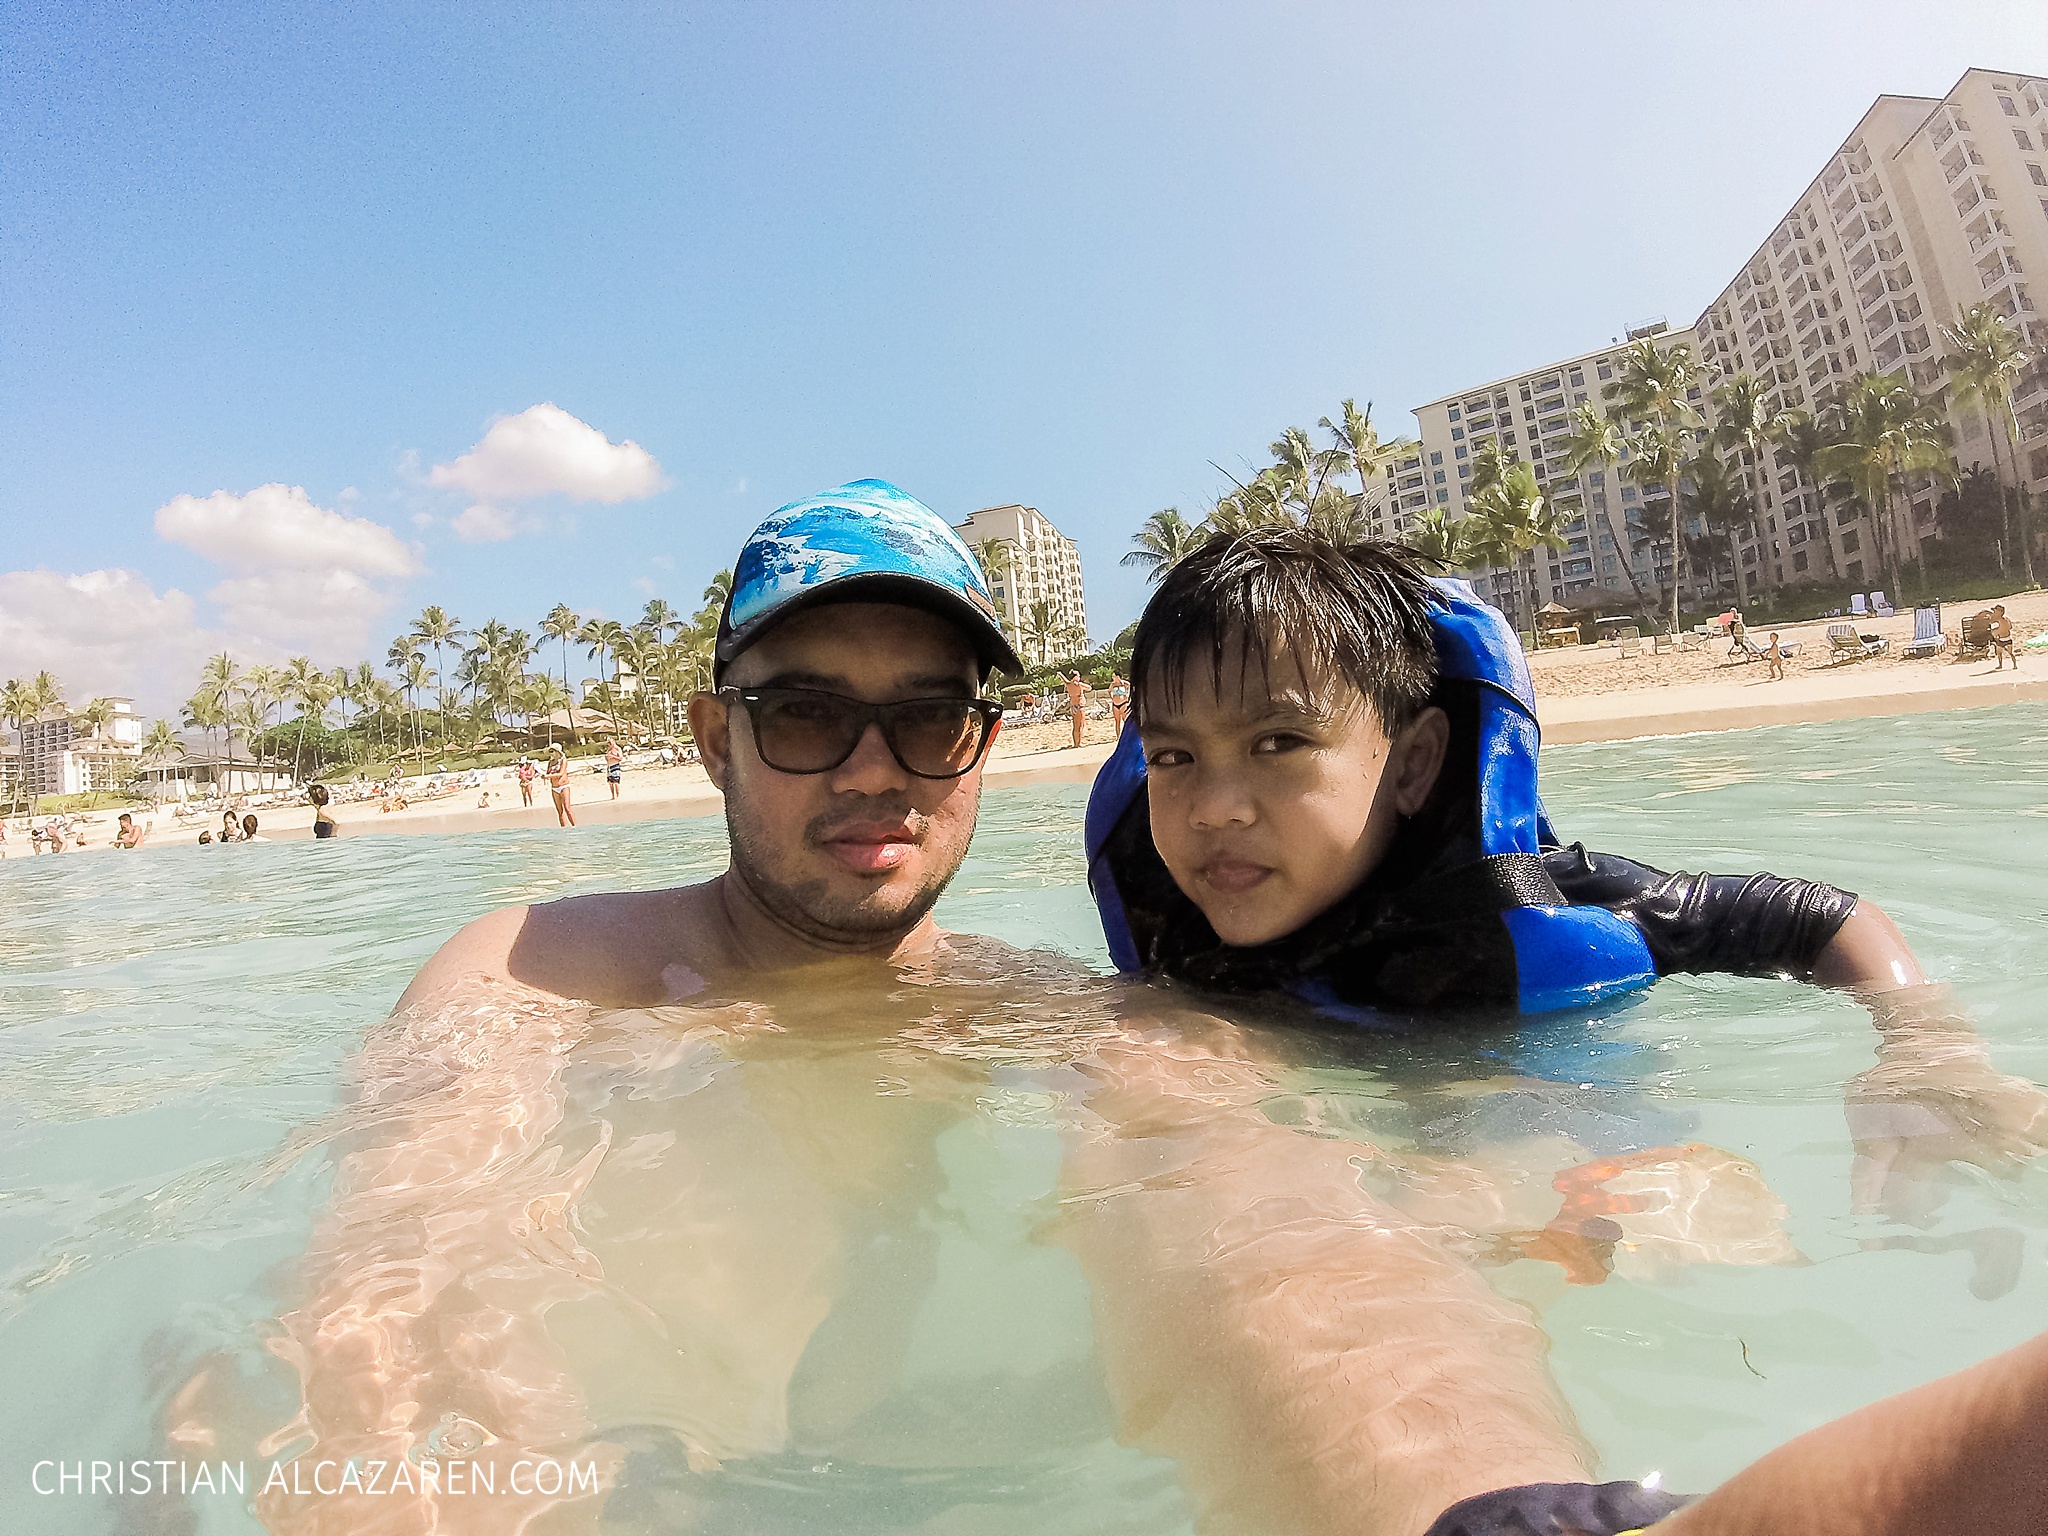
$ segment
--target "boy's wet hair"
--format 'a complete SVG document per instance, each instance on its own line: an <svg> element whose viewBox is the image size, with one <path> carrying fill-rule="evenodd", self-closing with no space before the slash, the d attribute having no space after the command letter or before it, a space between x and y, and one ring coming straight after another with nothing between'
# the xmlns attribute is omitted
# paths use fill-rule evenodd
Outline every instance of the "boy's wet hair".
<svg viewBox="0 0 2048 1536"><path fill-rule="evenodd" d="M1183 680L1195 664L1207 664L1220 695L1228 666L1256 664L1264 677L1275 655L1288 655L1309 684L1341 678L1356 687L1390 736L1410 723L1429 702L1437 673L1430 614L1438 599L1417 555L1401 546L1377 541L1343 543L1295 526L1214 535L1168 573L1141 616L1133 646L1131 688L1141 723L1148 701L1169 711L1178 709Z"/></svg>

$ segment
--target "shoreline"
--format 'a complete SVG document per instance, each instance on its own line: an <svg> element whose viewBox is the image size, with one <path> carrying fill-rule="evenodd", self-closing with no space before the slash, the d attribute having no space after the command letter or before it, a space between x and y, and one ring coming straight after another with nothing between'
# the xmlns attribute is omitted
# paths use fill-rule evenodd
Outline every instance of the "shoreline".
<svg viewBox="0 0 2048 1536"><path fill-rule="evenodd" d="M1893 655L1834 666L1795 666L1784 680L1769 681L1761 664L1722 665L1726 641L1674 658L1625 658L1600 646L1539 653L1530 658L1543 745L1566 746L1990 707L2020 702L2048 702L2048 654L2023 651L2033 666L1999 671L1987 660L1956 662L1952 653L1909 663L1895 654L1911 628L1909 614L1891 620L1859 622L1858 629L1891 638ZM490 779L491 806L478 807L469 792L387 814L366 801L333 806L342 837L384 834L453 834L510 827L548 829L557 825L544 784L536 786L534 806L523 807L511 779ZM579 773L572 780L573 807L580 824L600 825L718 814L723 799L699 766L629 769L620 801L610 800L601 774ZM1067 734L1065 725L1013 728L1000 740L984 771L984 789L1089 781L1113 748L1106 722L1090 722L1090 741L1078 748L1050 745ZM272 841L310 840L312 806L303 804L257 812L262 833ZM168 812L138 812L152 830L144 848L192 844L208 822L174 823ZM87 813L88 852L109 851L117 811ZM1824 626L1783 626L1787 638L1807 641L1807 656L1824 648ZM11 831L0 858L31 858L24 832ZM2029 594L2012 605L2041 606L2048 619L2048 594Z"/></svg>

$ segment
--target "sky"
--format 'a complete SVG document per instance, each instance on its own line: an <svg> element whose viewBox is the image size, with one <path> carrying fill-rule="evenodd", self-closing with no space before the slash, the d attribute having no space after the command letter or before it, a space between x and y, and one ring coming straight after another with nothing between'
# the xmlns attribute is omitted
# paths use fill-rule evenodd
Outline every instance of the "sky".
<svg viewBox="0 0 2048 1536"><path fill-rule="evenodd" d="M1413 431L1412 405L1594 346L1653 316L1685 324L1726 284L1879 93L1941 95L1971 65L2048 75L2048 4L1870 0L1801 4L1129 4L199 5L0 2L0 678L54 670L72 698L128 693L147 714L176 708L208 653L333 665L377 658L424 604L530 629L555 604L630 622L653 595L688 613L753 525L780 504L865 475L891 479L956 521L986 504L1034 504L1080 545L1091 635L1110 638L1143 606L1144 576L1117 563L1147 515L1169 505L1195 517L1285 429L1369 400L1383 435Z"/></svg>

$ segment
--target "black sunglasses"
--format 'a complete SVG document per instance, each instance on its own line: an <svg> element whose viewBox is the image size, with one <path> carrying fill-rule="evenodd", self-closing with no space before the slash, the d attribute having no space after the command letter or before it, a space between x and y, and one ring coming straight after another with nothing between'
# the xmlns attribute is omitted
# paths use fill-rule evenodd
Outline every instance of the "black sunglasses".
<svg viewBox="0 0 2048 1536"><path fill-rule="evenodd" d="M718 690L719 698L736 698L750 716L757 753L768 767L788 774L816 774L836 769L849 759L870 724L877 724L892 755L903 769L918 777L941 780L962 777L978 763L1003 710L999 703L979 698L941 697L876 704L821 690L794 687L726 688Z"/></svg>

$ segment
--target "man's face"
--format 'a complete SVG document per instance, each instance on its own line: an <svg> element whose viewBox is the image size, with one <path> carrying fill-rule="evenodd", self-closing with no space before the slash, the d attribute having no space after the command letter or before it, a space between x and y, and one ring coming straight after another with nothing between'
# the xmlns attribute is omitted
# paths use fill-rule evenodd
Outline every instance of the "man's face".
<svg viewBox="0 0 2048 1536"><path fill-rule="evenodd" d="M1148 795L1153 841L1174 880L1228 945L1254 945L1291 934L1356 888L1381 861L1402 816L1421 807L1441 765L1446 723L1441 711L1429 710L1391 742L1362 695L1347 682L1308 685L1290 659L1276 657L1265 674L1239 660L1226 664L1220 689L1207 663L1188 669L1173 709L1145 700L1139 724L1148 767Z"/></svg>
<svg viewBox="0 0 2048 1536"><path fill-rule="evenodd" d="M723 793L735 870L758 900L785 924L812 939L838 944L886 941L911 929L929 911L963 860L973 834L982 764L958 779L936 780L913 776L894 759L876 724L869 724L851 756L838 768L815 774L781 773L761 761L745 709L700 693L691 705L691 721L708 774ZM875 703L977 695L979 672L969 641L954 625L921 610L894 605L847 603L811 609L780 624L732 662L724 681L732 687L805 686Z"/></svg>

